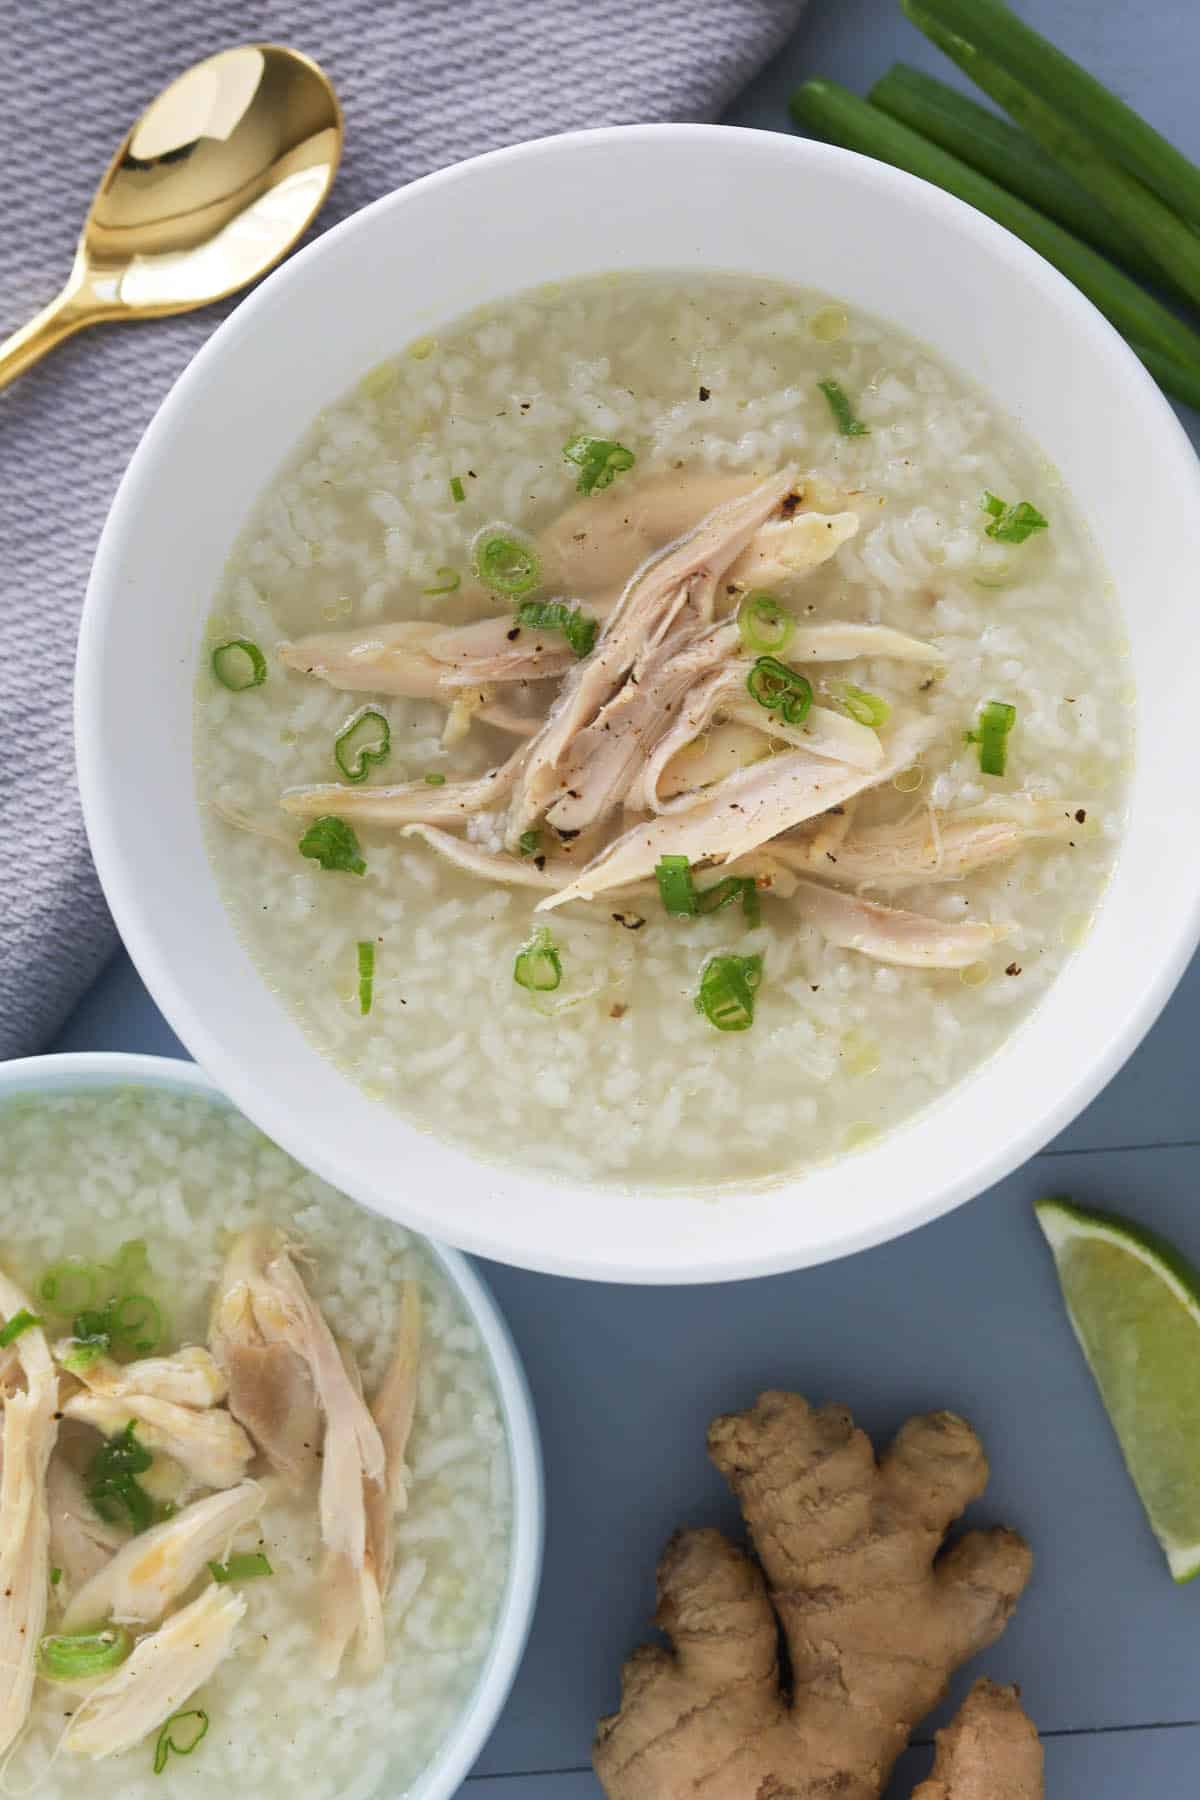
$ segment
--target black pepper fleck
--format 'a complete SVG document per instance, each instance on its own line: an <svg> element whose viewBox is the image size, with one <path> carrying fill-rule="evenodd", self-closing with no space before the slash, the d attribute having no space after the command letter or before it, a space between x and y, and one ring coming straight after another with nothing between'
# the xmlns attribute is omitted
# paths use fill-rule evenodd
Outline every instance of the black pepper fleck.
<svg viewBox="0 0 1200 1800"><path fill-rule="evenodd" d="M707 402L711 396L711 392L708 387L701 385L698 391L698 397L700 402Z"/></svg>

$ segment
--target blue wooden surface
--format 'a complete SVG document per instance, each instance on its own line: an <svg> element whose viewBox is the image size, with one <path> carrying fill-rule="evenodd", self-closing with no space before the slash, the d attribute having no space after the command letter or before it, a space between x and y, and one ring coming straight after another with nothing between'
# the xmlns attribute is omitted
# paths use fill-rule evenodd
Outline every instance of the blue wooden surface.
<svg viewBox="0 0 1200 1800"><path fill-rule="evenodd" d="M768 1383L846 1400L871 1430L887 1434L913 1409L949 1405L979 1426L993 1458L993 1486L978 1516L1016 1524L1036 1547L1037 1571L1030 1594L985 1668L1021 1685L1047 1740L1048 1792L1058 1800L1192 1795L1200 1752L1200 1588L1175 1590L1147 1532L1101 1409L1074 1349L1029 1203L1051 1190L1135 1212L1200 1257L1200 1139L1194 1055L1200 1012L1200 971L1193 965L1163 1017L1125 1070L1047 1152L967 1208L901 1241L832 1267L732 1288L657 1291L568 1283L495 1266L486 1269L527 1363L546 1446L549 1516L545 1581L528 1655L507 1708L472 1778L474 1800L594 1800L599 1791L586 1766L593 1721L615 1701L618 1666L651 1612L654 1562L662 1541L680 1522L737 1524L728 1498L703 1458L704 1425L714 1411L744 1403ZM1159 0L1151 16L1118 0L1024 0L1023 10L1199 158L1200 126L1194 95L1200 20L1195 0ZM787 50L730 112L732 122L784 129L786 93L806 73L832 75L861 90L896 57L939 67L890 0L810 0L810 13ZM108 1048L183 1053L121 955L70 1020L55 1049ZM914 1751L893 1791L907 1793L929 1754Z"/></svg>

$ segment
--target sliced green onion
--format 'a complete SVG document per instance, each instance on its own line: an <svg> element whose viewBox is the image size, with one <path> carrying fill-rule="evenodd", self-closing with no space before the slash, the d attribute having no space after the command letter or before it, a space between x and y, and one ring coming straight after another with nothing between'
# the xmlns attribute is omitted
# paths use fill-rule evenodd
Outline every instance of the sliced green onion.
<svg viewBox="0 0 1200 1800"><path fill-rule="evenodd" d="M207 1565L215 1583L226 1584L235 1581L270 1576L274 1573L266 1554L259 1552L232 1555L225 1563L210 1561Z"/></svg>
<svg viewBox="0 0 1200 1800"><path fill-rule="evenodd" d="M1048 528L1049 521L1028 501L1008 504L986 489L980 500L981 510L989 515L990 521L985 530L987 536L999 542L1021 544L1036 531Z"/></svg>
<svg viewBox="0 0 1200 1800"><path fill-rule="evenodd" d="M108 1440L96 1453L89 1464L86 1474L87 1495L94 1509L105 1522L114 1524L129 1523L136 1535L148 1528L159 1516L152 1497L137 1483L136 1476L151 1468L153 1457L137 1440L132 1419L120 1434Z"/></svg>
<svg viewBox="0 0 1200 1800"><path fill-rule="evenodd" d="M817 383L819 390L824 394L841 435L852 436L869 435L869 427L855 416L848 398L838 382L832 379L824 379Z"/></svg>
<svg viewBox="0 0 1200 1800"><path fill-rule="evenodd" d="M693 882L688 857L681 855L664 855L654 869L663 905L668 913L677 916L694 916L698 910L698 899Z"/></svg>
<svg viewBox="0 0 1200 1800"><path fill-rule="evenodd" d="M541 576L539 559L532 546L527 542L501 531L489 531L481 534L475 541L473 552L475 568L481 582L494 591L514 599L528 593L538 586Z"/></svg>
<svg viewBox="0 0 1200 1800"><path fill-rule="evenodd" d="M794 634L795 620L768 591L757 590L747 594L740 603L737 615L738 630L743 645L754 654L784 653Z"/></svg>
<svg viewBox="0 0 1200 1800"><path fill-rule="evenodd" d="M64 1366L73 1374L83 1374L103 1355L107 1354L111 1347L111 1340L106 1332L88 1333L81 1336L77 1330L62 1358Z"/></svg>
<svg viewBox="0 0 1200 1800"><path fill-rule="evenodd" d="M881 697L847 682L840 682L833 685L831 690L849 716L858 722L873 729L879 729L887 722L891 711L890 704Z"/></svg>
<svg viewBox="0 0 1200 1800"><path fill-rule="evenodd" d="M50 1266L43 1274L38 1285L38 1298L58 1316L67 1316L91 1305L96 1295L99 1282L99 1272L95 1266L84 1262L79 1258L71 1258Z"/></svg>
<svg viewBox="0 0 1200 1800"><path fill-rule="evenodd" d="M751 927L756 927L761 922L761 908L756 881L751 877L741 877L729 876L697 894L698 912L702 915L708 915L719 911L736 900L740 900L744 916Z"/></svg>
<svg viewBox="0 0 1200 1800"><path fill-rule="evenodd" d="M267 664L265 656L256 644L246 639L231 639L214 648L211 655L211 665L215 677L224 687L233 692L245 691L263 684L267 676Z"/></svg>
<svg viewBox="0 0 1200 1800"><path fill-rule="evenodd" d="M589 495L610 486L616 475L633 467L636 459L634 453L619 443L579 434L569 439L563 450L564 458L578 467L580 471L576 485L578 493Z"/></svg>
<svg viewBox="0 0 1200 1800"><path fill-rule="evenodd" d="M58 1567L53 1567L49 1573L49 1578L51 1586L57 1586L61 1581L63 1573L62 1569Z"/></svg>
<svg viewBox="0 0 1200 1800"><path fill-rule="evenodd" d="M541 630L555 630L562 633L574 654L581 659L590 653L596 639L598 628L597 621L579 608L560 601L524 601L518 608L516 616L518 624Z"/></svg>
<svg viewBox="0 0 1200 1800"><path fill-rule="evenodd" d="M141 1355L148 1355L156 1348L163 1334L162 1314L156 1303L146 1295L132 1294L110 1303L106 1309L108 1334L113 1341Z"/></svg>
<svg viewBox="0 0 1200 1800"><path fill-rule="evenodd" d="M721 955L713 957L704 965L695 1006L718 1031L732 1032L749 1029L754 1019L754 996L761 982L763 957L759 954L749 956Z"/></svg>
<svg viewBox="0 0 1200 1800"><path fill-rule="evenodd" d="M465 490L462 478L455 476L450 479L449 485L452 498L455 503L462 503L465 499Z"/></svg>
<svg viewBox="0 0 1200 1800"><path fill-rule="evenodd" d="M73 1681L108 1673L126 1660L133 1647L133 1637L127 1629L114 1625L97 1632L49 1635L40 1640L38 1655L38 1672L51 1681Z"/></svg>
<svg viewBox="0 0 1200 1800"><path fill-rule="evenodd" d="M362 876L367 868L356 833L344 820L332 815L325 815L313 821L299 841L298 848L301 855L317 861L323 870L347 872Z"/></svg>
<svg viewBox="0 0 1200 1800"><path fill-rule="evenodd" d="M365 780L370 766L387 760L391 748L390 723L382 711L375 707L369 706L362 709L351 718L335 738L333 752L336 765L348 782L357 783Z"/></svg>
<svg viewBox="0 0 1200 1800"><path fill-rule="evenodd" d="M778 711L787 724L797 726L803 722L812 704L813 692L809 678L772 656L760 656L749 672L746 685L751 696L768 711Z"/></svg>
<svg viewBox="0 0 1200 1800"><path fill-rule="evenodd" d="M1016 708L1009 703L993 700L985 703L980 710L978 730L966 733L966 741L978 745L980 769L983 773L994 776L1003 776L1006 768L1007 741L1016 720Z"/></svg>
<svg viewBox="0 0 1200 1800"><path fill-rule="evenodd" d="M540 842L540 832L536 829L531 829L522 833L518 840L519 853L523 856L533 855L537 852Z"/></svg>
<svg viewBox="0 0 1200 1800"><path fill-rule="evenodd" d="M156 1775L162 1773L171 1752L181 1755L190 1755L204 1738L209 1728L209 1715L199 1708L176 1713L167 1719L161 1729L155 1747L153 1770Z"/></svg>
<svg viewBox="0 0 1200 1800"><path fill-rule="evenodd" d="M23 1308L16 1311L0 1329L0 1348L5 1348L12 1344L22 1333L31 1328L43 1324L41 1318Z"/></svg>
<svg viewBox="0 0 1200 1800"><path fill-rule="evenodd" d="M461 576L454 568L447 566L441 566L435 572L437 581L440 585L429 586L423 590L424 595L432 597L445 595L455 591L461 586Z"/></svg>
<svg viewBox="0 0 1200 1800"><path fill-rule="evenodd" d="M545 927L537 927L515 958L513 976L516 985L533 992L553 991L559 987L562 977L561 959L549 929Z"/></svg>
<svg viewBox="0 0 1200 1800"><path fill-rule="evenodd" d="M444 774L439 772L427 772L423 778L425 785L432 787L439 787L445 784L446 778Z"/></svg>
<svg viewBox="0 0 1200 1800"><path fill-rule="evenodd" d="M375 968L375 943L369 940L357 942L357 951L358 995L360 1015L366 1016L371 1010L373 998L373 984Z"/></svg>

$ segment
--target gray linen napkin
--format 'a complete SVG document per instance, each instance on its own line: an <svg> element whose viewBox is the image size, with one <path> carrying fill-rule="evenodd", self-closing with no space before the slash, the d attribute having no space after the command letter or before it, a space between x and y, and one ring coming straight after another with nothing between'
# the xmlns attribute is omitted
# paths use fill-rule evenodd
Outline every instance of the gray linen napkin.
<svg viewBox="0 0 1200 1800"><path fill-rule="evenodd" d="M37 0L0 0L0 40L6 47L5 96L0 115L0 334L17 327L53 295L65 276L95 181L135 113L177 72L214 50L253 39L290 43L319 59L338 87L347 118L346 156L321 228L420 174L486 149L559 130L613 123L713 117L785 38L805 0L406 0L267 0L255 9L233 0ZM114 946L115 936L90 862L75 792L72 745L71 674L78 617L94 547L118 478L157 405L227 307L160 322L99 328L79 336L0 395L0 1057L33 1051L51 1035Z"/></svg>

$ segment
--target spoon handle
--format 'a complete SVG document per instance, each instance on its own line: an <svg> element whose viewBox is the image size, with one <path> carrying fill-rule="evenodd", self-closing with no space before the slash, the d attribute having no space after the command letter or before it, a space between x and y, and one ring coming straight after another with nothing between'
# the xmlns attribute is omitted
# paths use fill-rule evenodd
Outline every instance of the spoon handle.
<svg viewBox="0 0 1200 1800"><path fill-rule="evenodd" d="M72 277L59 295L24 326L0 343L0 390L6 386L58 344L95 320L100 314L88 303L74 272Z"/></svg>

